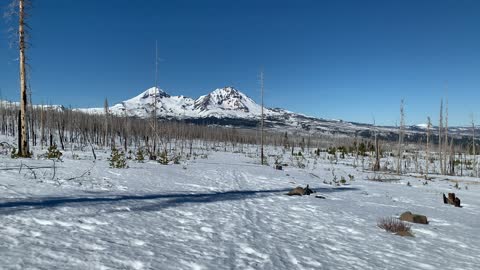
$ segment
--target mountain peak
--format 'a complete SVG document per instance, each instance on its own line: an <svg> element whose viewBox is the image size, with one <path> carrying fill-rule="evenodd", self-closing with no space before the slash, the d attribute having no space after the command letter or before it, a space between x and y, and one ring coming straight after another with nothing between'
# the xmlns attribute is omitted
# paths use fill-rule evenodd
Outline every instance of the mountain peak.
<svg viewBox="0 0 480 270"><path fill-rule="evenodd" d="M151 87L136 97L136 98L141 99L151 99L154 97L160 98L165 97L171 97L166 92L161 89L157 87Z"/></svg>
<svg viewBox="0 0 480 270"><path fill-rule="evenodd" d="M238 90L231 86L226 86L228 87L218 88L210 93L212 94L236 94L241 93Z"/></svg>
<svg viewBox="0 0 480 270"><path fill-rule="evenodd" d="M219 111L241 111L245 113L249 113L253 108L255 112L256 110L257 104L250 98L233 87L225 87L221 88L218 88L207 95L202 96L195 101L195 109L202 111L214 110Z"/></svg>

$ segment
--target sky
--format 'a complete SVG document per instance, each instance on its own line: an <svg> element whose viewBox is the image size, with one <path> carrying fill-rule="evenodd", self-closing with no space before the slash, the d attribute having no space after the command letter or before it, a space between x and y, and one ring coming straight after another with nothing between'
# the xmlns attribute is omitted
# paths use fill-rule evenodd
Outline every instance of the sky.
<svg viewBox="0 0 480 270"><path fill-rule="evenodd" d="M406 124L425 123L428 115L437 122L441 99L448 99L449 125L469 125L472 115L477 123L480 118L480 1L470 0L330 0L269 1L265 0L220 1L216 0L137 1L129 0L33 0L28 23L30 27L29 78L34 103L57 104L74 107L102 107L106 97L111 105L137 95L155 84L155 42L158 42L159 63L158 86L170 94L197 97L224 86L233 86L256 100L260 101L259 71L263 69L265 76L265 104L269 107L279 107L317 117L386 125L394 125L400 122L400 102L404 98ZM18 53L8 30L14 23L1 18L0 23L0 89L2 98L14 101L19 100ZM10 0L0 0L2 14Z"/></svg>

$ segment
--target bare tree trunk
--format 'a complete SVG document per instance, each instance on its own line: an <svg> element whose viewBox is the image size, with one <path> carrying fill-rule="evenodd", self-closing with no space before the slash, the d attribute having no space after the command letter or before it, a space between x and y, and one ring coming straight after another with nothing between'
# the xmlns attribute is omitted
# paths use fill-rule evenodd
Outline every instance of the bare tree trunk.
<svg viewBox="0 0 480 270"><path fill-rule="evenodd" d="M29 147L27 137L27 122L26 118L27 102L27 94L26 71L26 62L25 51L26 47L25 36L25 5L24 0L19 0L19 28L18 32L19 36L19 48L20 54L19 58L20 62L20 121L21 131L19 135L20 136L19 155L23 157L29 157Z"/></svg>
<svg viewBox="0 0 480 270"><path fill-rule="evenodd" d="M108 124L109 110L109 106L107 98L105 98L104 105L105 121L104 126L105 124L104 145L106 148L108 145L108 126L109 126Z"/></svg>
<svg viewBox="0 0 480 270"><path fill-rule="evenodd" d="M466 165L464 165L466 162L465 158L466 154L463 154L462 157L462 161L463 159L461 166L461 176L463 176L463 167Z"/></svg>
<svg viewBox="0 0 480 270"><path fill-rule="evenodd" d="M377 132L375 126L375 118L373 121L374 134L375 146L375 162L373 168L374 171L379 171L380 169L380 155L379 150L380 152L378 139Z"/></svg>
<svg viewBox="0 0 480 270"><path fill-rule="evenodd" d="M152 123L152 138L153 142L152 145L152 149L150 153L150 159L152 160L156 159L156 155L157 131L157 102L158 80L158 42L156 41L155 62L155 83L153 97L153 102Z"/></svg>
<svg viewBox="0 0 480 270"><path fill-rule="evenodd" d="M450 156L449 160L450 170L450 175L455 175L455 156L454 147L454 143L453 136L450 140Z"/></svg>
<svg viewBox="0 0 480 270"><path fill-rule="evenodd" d="M441 101L440 109L439 128L438 139L439 137L439 158L440 168L440 172L443 176L444 172L443 163L442 149L443 150L442 140L443 122L443 98Z"/></svg>
<svg viewBox="0 0 480 270"><path fill-rule="evenodd" d="M472 122L472 151L474 159L473 164L473 169L474 167L476 177L478 177L478 171L476 166L477 160L476 155L475 138L475 126L473 114L472 114L471 118Z"/></svg>
<svg viewBox="0 0 480 270"><path fill-rule="evenodd" d="M261 92L261 163L263 166L265 162L264 153L264 104L263 100L264 84L263 69L260 74Z"/></svg>
<svg viewBox="0 0 480 270"><path fill-rule="evenodd" d="M376 158L374 167L374 171L379 171L380 169L380 150L379 143L377 135L375 135L375 144Z"/></svg>
<svg viewBox="0 0 480 270"><path fill-rule="evenodd" d="M45 138L45 115L44 106L42 105L40 114L41 126L41 146L42 150L45 144L46 139Z"/></svg>
<svg viewBox="0 0 480 270"><path fill-rule="evenodd" d="M398 151L397 170L397 174L399 174L399 176L402 172L402 168L401 170L402 165L403 153L402 148L403 144L404 128L404 101L403 99L401 100L400 111L401 116L400 123L399 137L398 146Z"/></svg>
<svg viewBox="0 0 480 270"><path fill-rule="evenodd" d="M430 139L430 135L431 121L429 116L427 119L427 135L426 152L426 170L425 179L428 179L429 170L430 158Z"/></svg>
<svg viewBox="0 0 480 270"><path fill-rule="evenodd" d="M446 100L445 113L445 119L444 136L445 136L444 143L444 152L445 154L443 162L444 162L443 164L444 174L446 174L447 170L447 159L449 150L448 136L448 100Z"/></svg>

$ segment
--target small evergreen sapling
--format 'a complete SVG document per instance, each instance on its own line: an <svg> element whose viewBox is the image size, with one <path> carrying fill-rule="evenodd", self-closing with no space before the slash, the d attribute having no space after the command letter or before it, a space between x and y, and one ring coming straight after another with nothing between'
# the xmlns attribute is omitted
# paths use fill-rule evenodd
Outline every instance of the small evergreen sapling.
<svg viewBox="0 0 480 270"><path fill-rule="evenodd" d="M158 162L163 165L168 165L169 161L167 151L165 150L159 155L159 158Z"/></svg>
<svg viewBox="0 0 480 270"><path fill-rule="evenodd" d="M56 144L52 144L48 149L46 155L48 159L56 159L60 160L62 155L63 155L57 148Z"/></svg>
<svg viewBox="0 0 480 270"><path fill-rule="evenodd" d="M111 168L128 168L126 160L125 153L122 151L119 152L116 148L113 148L112 151L110 158L108 158L110 165Z"/></svg>
<svg viewBox="0 0 480 270"><path fill-rule="evenodd" d="M144 160L144 154L142 150L143 149L138 149L137 153L136 154L136 158L135 156L136 161L140 162L141 164Z"/></svg>

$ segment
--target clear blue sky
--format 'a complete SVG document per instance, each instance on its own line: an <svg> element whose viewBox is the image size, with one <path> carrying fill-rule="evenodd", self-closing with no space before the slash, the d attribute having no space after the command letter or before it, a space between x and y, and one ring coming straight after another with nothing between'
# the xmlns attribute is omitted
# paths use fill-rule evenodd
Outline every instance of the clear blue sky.
<svg viewBox="0 0 480 270"><path fill-rule="evenodd" d="M232 85L259 101L258 72L261 67L265 69L266 106L280 107L314 116L372 123L373 116L379 124L395 124L399 118L399 102L404 97L407 124L425 123L428 115L437 122L440 99L448 95L451 124L468 124L471 112L480 117L480 1L470 0L396 0L363 1L353 0L309 1L305 0L279 1L245 0L241 1L187 0L168 1L86 0L35 0L30 19L32 48L29 52L34 103L49 103L77 107L103 106L104 97L112 104L129 98L154 85L154 42L158 39L160 59L159 86L171 94L197 97L219 87ZM17 52L8 46L7 26L5 20L0 21L0 88L5 99L18 100ZM5 0L0 2L2 8L10 1Z"/></svg>

